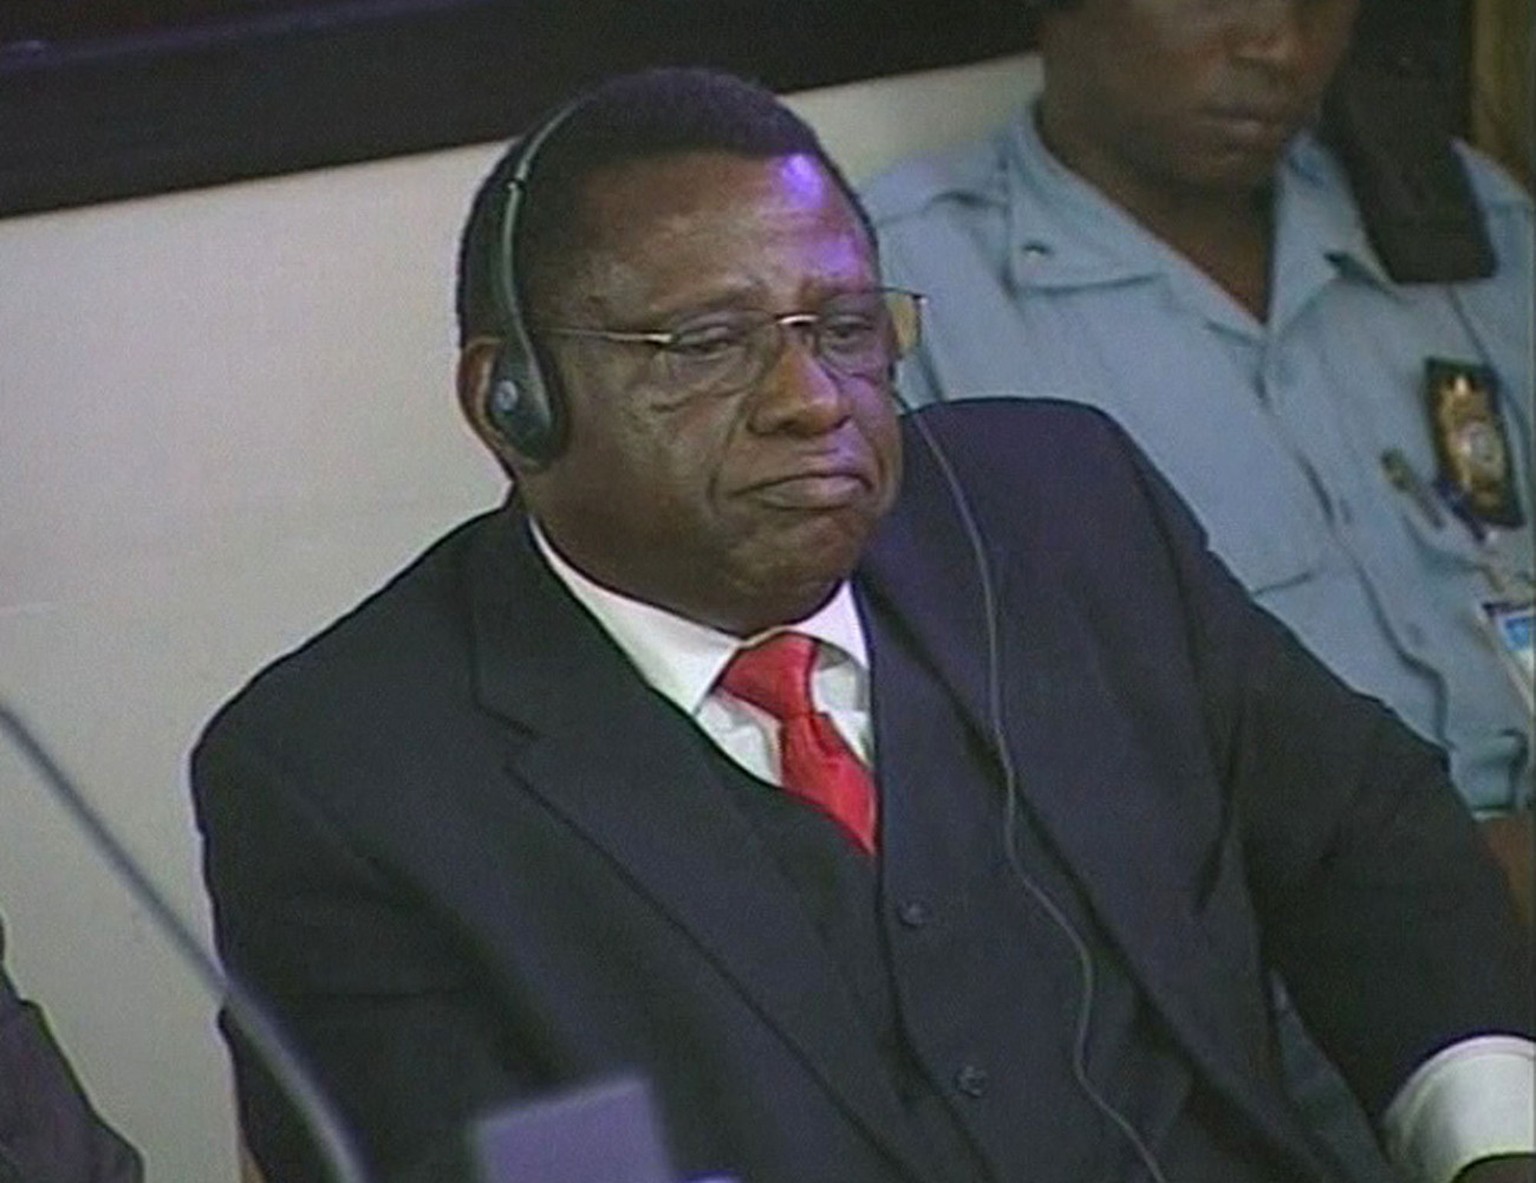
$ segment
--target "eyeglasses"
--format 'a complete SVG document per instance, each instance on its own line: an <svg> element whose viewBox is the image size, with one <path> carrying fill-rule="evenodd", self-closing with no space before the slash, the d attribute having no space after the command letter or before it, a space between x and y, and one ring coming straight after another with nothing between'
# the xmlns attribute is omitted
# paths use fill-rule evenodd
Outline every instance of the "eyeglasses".
<svg viewBox="0 0 1536 1183"><path fill-rule="evenodd" d="M711 313L667 331L619 331L592 327L536 326L533 332L545 335L584 338L651 347L666 382L678 392L690 394L731 393L758 383L772 368L783 351L787 329L803 333L819 363L834 374L855 378L880 378L918 342L922 295L893 287L834 296L812 311L773 314L748 310L729 310Z"/></svg>

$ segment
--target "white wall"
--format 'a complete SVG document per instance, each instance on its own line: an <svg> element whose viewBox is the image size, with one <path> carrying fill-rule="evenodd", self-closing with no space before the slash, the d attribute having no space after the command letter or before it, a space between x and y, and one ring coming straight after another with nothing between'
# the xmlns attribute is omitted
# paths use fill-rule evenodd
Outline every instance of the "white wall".
<svg viewBox="0 0 1536 1183"><path fill-rule="evenodd" d="M207 714L255 669L342 611L448 525L499 497L500 480L458 420L452 396L451 273L457 232L469 195L498 148L483 146L170 196L0 222L0 698L28 718L199 934L208 928L185 784L184 754ZM100 1106L147 1153L151 1180L186 1183L235 1178L226 1065L212 1025L213 1003L7 745L0 744L0 910L7 919L12 974L46 1009ZM1032 62L1004 61L806 94L795 99L855 178L910 150L970 137L1014 108L1035 78Z"/></svg>

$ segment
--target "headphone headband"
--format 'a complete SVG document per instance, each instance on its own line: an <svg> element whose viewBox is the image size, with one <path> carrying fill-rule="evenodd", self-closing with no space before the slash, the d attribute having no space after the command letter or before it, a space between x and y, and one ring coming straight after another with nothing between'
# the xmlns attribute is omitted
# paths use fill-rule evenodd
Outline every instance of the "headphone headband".
<svg viewBox="0 0 1536 1183"><path fill-rule="evenodd" d="M518 288L516 250L522 207L526 203L529 179L546 143L587 100L584 95L561 106L523 137L504 188L492 286L497 320L502 328L502 343L491 372L485 413L487 420L510 448L535 464L547 463L558 455L565 444L566 414L556 382L542 371L524 314Z"/></svg>

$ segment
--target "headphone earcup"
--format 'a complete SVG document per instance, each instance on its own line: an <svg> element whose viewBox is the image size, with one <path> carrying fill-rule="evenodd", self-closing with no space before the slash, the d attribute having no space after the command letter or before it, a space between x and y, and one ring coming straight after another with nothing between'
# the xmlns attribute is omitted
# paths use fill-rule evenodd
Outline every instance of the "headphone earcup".
<svg viewBox="0 0 1536 1183"><path fill-rule="evenodd" d="M483 407L485 421L501 440L528 462L541 466L558 457L566 442L566 420L557 381L543 374L536 347L524 318L518 286L517 247L520 213L533 167L544 143L585 101L580 96L560 108L524 137L516 153L506 162L509 172L502 185L505 197L495 242L498 248L490 290L502 330L502 343L491 369Z"/></svg>
<svg viewBox="0 0 1536 1183"><path fill-rule="evenodd" d="M542 464L552 460L560 450L563 432L559 416L537 366L515 356L505 345L498 353L489 378L486 397L485 416L490 425L509 447L531 462Z"/></svg>

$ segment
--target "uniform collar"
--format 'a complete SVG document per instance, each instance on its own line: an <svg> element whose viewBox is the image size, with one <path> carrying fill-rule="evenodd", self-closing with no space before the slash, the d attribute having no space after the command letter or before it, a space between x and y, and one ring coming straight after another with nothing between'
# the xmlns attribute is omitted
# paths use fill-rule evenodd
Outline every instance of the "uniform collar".
<svg viewBox="0 0 1536 1183"><path fill-rule="evenodd" d="M1351 187L1338 158L1325 148L1313 131L1302 131L1291 144L1279 170L1277 197L1277 238L1284 256L1308 255L1328 260L1333 266L1395 294L1401 294L1368 240Z"/></svg>
<svg viewBox="0 0 1536 1183"><path fill-rule="evenodd" d="M1036 122L1037 105L1030 105L1000 133L1008 212L1008 275L1016 290L1064 289L1121 283L1166 275L1178 296L1201 307L1213 320L1226 321L1237 308L1221 309L1222 298L1188 261L1141 226L1129 214L1057 159L1042 142ZM1325 284L1342 273L1396 291L1367 239L1341 168L1311 132L1303 132L1291 143L1276 172L1276 290L1282 305L1271 310L1271 326L1281 324Z"/></svg>
<svg viewBox="0 0 1536 1183"><path fill-rule="evenodd" d="M1063 164L1046 148L1037 128L1038 103L1031 103L1001 133L1008 226L1008 270L1015 289L1064 288L1116 283L1157 274L1165 267L1170 251L1145 232L1122 209Z"/></svg>

